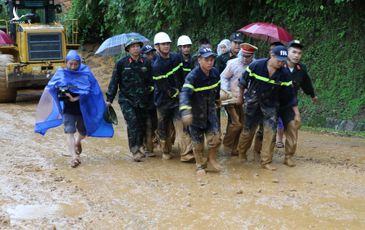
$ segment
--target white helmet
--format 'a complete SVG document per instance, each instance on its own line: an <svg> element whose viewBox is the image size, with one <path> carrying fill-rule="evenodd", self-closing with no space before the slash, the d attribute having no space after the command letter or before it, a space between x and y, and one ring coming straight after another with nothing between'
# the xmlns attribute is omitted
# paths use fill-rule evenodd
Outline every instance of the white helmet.
<svg viewBox="0 0 365 230"><path fill-rule="evenodd" d="M157 33L154 37L154 45L162 43L171 43L171 40L168 34L164 32L161 32Z"/></svg>
<svg viewBox="0 0 365 230"><path fill-rule="evenodd" d="M177 46L188 45L192 45L192 43L191 39L187 36L185 35L183 35L179 37L177 42Z"/></svg>

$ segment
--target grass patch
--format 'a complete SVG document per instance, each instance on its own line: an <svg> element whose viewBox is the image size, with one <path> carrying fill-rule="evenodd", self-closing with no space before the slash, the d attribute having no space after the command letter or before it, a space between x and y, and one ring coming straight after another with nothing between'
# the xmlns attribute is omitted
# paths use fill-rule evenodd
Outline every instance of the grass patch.
<svg viewBox="0 0 365 230"><path fill-rule="evenodd" d="M357 137L365 138L365 131L356 131L358 132L352 131L344 131L338 130L331 128L312 127L310 126L302 126L301 129L303 131L308 131L313 132L330 134L338 136Z"/></svg>

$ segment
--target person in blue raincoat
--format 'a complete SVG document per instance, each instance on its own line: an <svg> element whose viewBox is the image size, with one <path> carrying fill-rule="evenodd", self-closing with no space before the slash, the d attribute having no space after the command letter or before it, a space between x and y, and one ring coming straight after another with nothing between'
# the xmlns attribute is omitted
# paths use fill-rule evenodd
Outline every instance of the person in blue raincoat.
<svg viewBox="0 0 365 230"><path fill-rule="evenodd" d="M72 167L76 167L81 163L80 156L82 149L81 141L87 136L98 137L112 137L114 133L112 125L106 122L103 117L106 107L100 87L89 67L81 63L81 56L74 50L70 50L66 57L66 68L59 68L54 75L45 88L37 107L36 114L35 132L44 135L48 129L64 124L64 131L67 135L68 149L73 158L71 164ZM75 137L76 130L79 134Z"/></svg>

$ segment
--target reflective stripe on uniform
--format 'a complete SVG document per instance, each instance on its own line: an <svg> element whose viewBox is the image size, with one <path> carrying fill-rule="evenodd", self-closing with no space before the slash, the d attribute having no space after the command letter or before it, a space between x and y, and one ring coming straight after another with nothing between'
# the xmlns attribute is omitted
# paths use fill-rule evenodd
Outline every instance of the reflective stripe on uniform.
<svg viewBox="0 0 365 230"><path fill-rule="evenodd" d="M194 92L194 88L195 89L193 85L189 84L185 84L184 83L183 88L186 87L184 88L189 88L193 90Z"/></svg>
<svg viewBox="0 0 365 230"><path fill-rule="evenodd" d="M193 108L191 106L185 105L181 105L179 109L180 110L190 110Z"/></svg>
<svg viewBox="0 0 365 230"><path fill-rule="evenodd" d="M183 71L188 72L192 71L191 70L190 68L183 68Z"/></svg>
<svg viewBox="0 0 365 230"><path fill-rule="evenodd" d="M171 75L175 73L183 64L181 63L178 65L170 71L164 75L157 76L153 76L153 80L160 80L166 78L167 78Z"/></svg>
<svg viewBox="0 0 365 230"><path fill-rule="evenodd" d="M192 85L190 84L184 84L183 87L192 89L192 91L196 92L208 90L215 88L220 84L220 81L218 81L218 82L212 85L203 87L196 88Z"/></svg>
<svg viewBox="0 0 365 230"><path fill-rule="evenodd" d="M249 76L253 77L258 80L268 83L276 85L284 86L288 86L292 85L292 81L286 82L280 82L280 81L278 82L274 80L269 79L269 78L258 75L257 74L252 72L248 66L246 69L246 70L249 74Z"/></svg>
<svg viewBox="0 0 365 230"><path fill-rule="evenodd" d="M177 92L171 97L173 98L177 97L179 94L179 90L175 91Z"/></svg>

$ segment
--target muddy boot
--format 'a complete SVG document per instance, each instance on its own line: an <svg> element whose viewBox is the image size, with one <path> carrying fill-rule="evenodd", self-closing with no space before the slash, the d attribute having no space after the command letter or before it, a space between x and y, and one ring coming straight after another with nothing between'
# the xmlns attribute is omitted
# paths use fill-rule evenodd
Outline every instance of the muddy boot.
<svg viewBox="0 0 365 230"><path fill-rule="evenodd" d="M239 161L243 163L246 162L247 162L247 154L245 153L239 153Z"/></svg>
<svg viewBox="0 0 365 230"><path fill-rule="evenodd" d="M163 153L162 156L163 161L164 160L168 160L172 159L172 155L168 153Z"/></svg>
<svg viewBox="0 0 365 230"><path fill-rule="evenodd" d="M218 162L216 159L217 150L216 148L212 148L208 150L208 161L211 165L215 171L221 171L223 168Z"/></svg>
<svg viewBox="0 0 365 230"><path fill-rule="evenodd" d="M239 155L238 150L235 150L231 152L231 156L238 156Z"/></svg>
<svg viewBox="0 0 365 230"><path fill-rule="evenodd" d="M142 155L143 158L147 157L146 156L146 151L145 151L143 146L138 149L138 150Z"/></svg>
<svg viewBox="0 0 365 230"><path fill-rule="evenodd" d="M275 171L278 169L271 164L269 163L267 164L262 165L262 168L267 169L265 170Z"/></svg>
<svg viewBox="0 0 365 230"><path fill-rule="evenodd" d="M194 155L193 153L190 153L183 155L180 157L180 161L183 162L193 162L195 158L194 159Z"/></svg>
<svg viewBox="0 0 365 230"><path fill-rule="evenodd" d="M206 175L206 172L204 167L200 167L196 169L197 176L202 176Z"/></svg>
<svg viewBox="0 0 365 230"><path fill-rule="evenodd" d="M145 157L156 157L156 154L153 152L149 151L145 151Z"/></svg>
<svg viewBox="0 0 365 230"><path fill-rule="evenodd" d="M160 148L162 152L162 159L164 160L168 160L172 159L172 157L170 153L169 152L167 144L165 140L160 140Z"/></svg>
<svg viewBox="0 0 365 230"><path fill-rule="evenodd" d="M198 144L193 144L193 151L196 163L197 174L200 175L205 175L205 168L207 167L207 163L203 156L204 144L200 143Z"/></svg>
<svg viewBox="0 0 365 230"><path fill-rule="evenodd" d="M260 162L261 156L260 157L260 152L258 152L254 151L254 161L256 162Z"/></svg>
<svg viewBox="0 0 365 230"><path fill-rule="evenodd" d="M295 167L296 165L292 158L292 156L285 156L284 164L288 166L289 167Z"/></svg>
<svg viewBox="0 0 365 230"><path fill-rule="evenodd" d="M139 151L137 151L137 152L133 154L133 160L136 162L141 162L145 155Z"/></svg>

